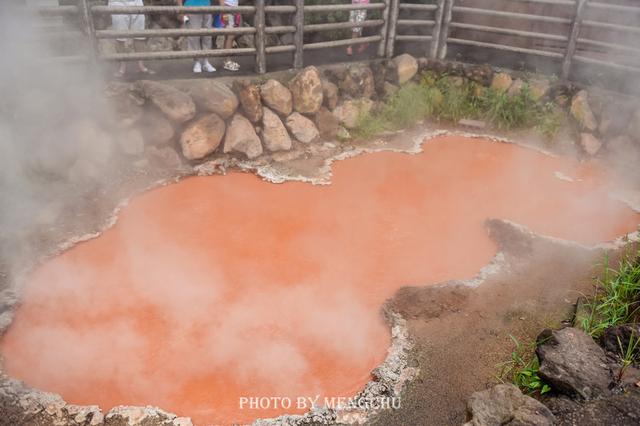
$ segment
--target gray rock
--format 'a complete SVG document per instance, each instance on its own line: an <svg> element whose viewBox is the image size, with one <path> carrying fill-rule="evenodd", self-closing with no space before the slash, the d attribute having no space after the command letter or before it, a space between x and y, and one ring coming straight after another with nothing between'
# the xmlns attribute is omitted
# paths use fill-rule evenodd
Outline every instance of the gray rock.
<svg viewBox="0 0 640 426"><path fill-rule="evenodd" d="M559 405L560 398L554 398L549 402L549 406L556 416L556 424L560 426L600 426L604 425L627 426L637 426L640 422L640 391L636 388L626 393L580 404L566 401Z"/></svg>
<svg viewBox="0 0 640 426"><path fill-rule="evenodd" d="M338 86L343 93L352 98L371 98L375 93L375 83L372 71L367 65L357 64L348 67L344 72L340 73Z"/></svg>
<svg viewBox="0 0 640 426"><path fill-rule="evenodd" d="M602 344L606 351L619 355L629 347L631 338L633 337L634 341L640 339L640 324L627 324L609 327L604 332L601 339ZM635 356L640 356L640 344L635 351Z"/></svg>
<svg viewBox="0 0 640 426"><path fill-rule="evenodd" d="M514 426L535 425L553 425L555 420L554 416L548 408L538 401L525 395L515 386L511 384L499 384L488 390L476 392L468 399L467 410L472 419L465 425L474 426L495 426L510 425Z"/></svg>
<svg viewBox="0 0 640 426"><path fill-rule="evenodd" d="M413 78L417 74L418 70L418 61L412 56L408 54L403 54L396 57L392 60L395 66L395 83L399 84L403 84Z"/></svg>
<svg viewBox="0 0 640 426"><path fill-rule="evenodd" d="M324 104L329 110L333 110L337 106L339 99L339 90L337 85L326 80L322 80L323 94L323 100Z"/></svg>
<svg viewBox="0 0 640 426"><path fill-rule="evenodd" d="M265 146L268 150L273 152L287 150L291 149L292 142L287 130L277 114L265 107L262 119L263 126L262 133L262 138Z"/></svg>
<svg viewBox="0 0 640 426"><path fill-rule="evenodd" d="M336 139L340 130L340 123L338 119L326 108L322 107L318 112L315 117L315 123L321 136L324 139L331 140Z"/></svg>
<svg viewBox="0 0 640 426"><path fill-rule="evenodd" d="M538 345L536 353L540 361L539 375L556 390L567 395L589 400L609 395L612 378L607 358L603 349L588 335L581 330L574 328L565 328L561 330L545 330L537 337Z"/></svg>
<svg viewBox="0 0 640 426"><path fill-rule="evenodd" d="M152 109L145 112L141 120L137 123L136 128L140 130L147 144L160 145L168 145L173 139L175 135L175 131L170 121L162 114Z"/></svg>
<svg viewBox="0 0 640 426"><path fill-rule="evenodd" d="M197 160L201 159L215 151L220 144L225 133L226 126L224 121L215 113L211 113L198 119L193 122L185 129L180 138L180 143L184 157L190 160Z"/></svg>
<svg viewBox="0 0 640 426"><path fill-rule="evenodd" d="M525 82L521 79L519 78L514 81L513 82L507 91L508 96L513 97L520 95L522 91L525 86Z"/></svg>
<svg viewBox="0 0 640 426"><path fill-rule="evenodd" d="M127 155L134 156L141 155L144 151L144 138L140 130L136 129L128 129L123 132L119 135L117 139L120 147L123 153Z"/></svg>
<svg viewBox="0 0 640 426"><path fill-rule="evenodd" d="M529 87L532 98L537 101L541 99L547 95L550 89L550 80L542 78L539 78L529 81Z"/></svg>
<svg viewBox="0 0 640 426"><path fill-rule="evenodd" d="M140 120L143 116L145 99L134 89L134 85L123 83L112 82L108 84L105 90L105 95L109 109L109 116L111 120L116 127L124 128L132 126Z"/></svg>
<svg viewBox="0 0 640 426"><path fill-rule="evenodd" d="M143 80L136 83L141 92L145 95L143 96L148 99L173 122L182 123L188 121L194 117L196 113L196 105L189 95L169 85L153 81L147 81Z"/></svg>
<svg viewBox="0 0 640 426"><path fill-rule="evenodd" d="M310 143L316 141L320 136L319 132L315 125L311 120L296 112L293 112L286 120L286 126L294 137L299 141L303 143Z"/></svg>
<svg viewBox="0 0 640 426"><path fill-rule="evenodd" d="M258 157L263 153L262 143L250 121L240 114L235 114L228 126L224 142L224 153L240 153L246 155L247 158L252 159Z"/></svg>
<svg viewBox="0 0 640 426"><path fill-rule="evenodd" d="M494 90L498 92L502 92L503 93L508 91L512 84L513 80L511 76L507 73L497 73L493 75L492 81L490 87Z"/></svg>
<svg viewBox="0 0 640 426"><path fill-rule="evenodd" d="M574 118L583 128L593 132L598 128L598 124L589 103L587 91L581 90L572 98L570 110L571 114Z"/></svg>
<svg viewBox="0 0 640 426"><path fill-rule="evenodd" d="M323 88L320 74L316 67L310 66L304 69L300 72L290 81L289 86L292 96L294 110L303 114L314 114L319 110L323 102Z"/></svg>
<svg viewBox="0 0 640 426"><path fill-rule="evenodd" d="M172 148L167 146L159 148L154 146L148 146L146 149L146 156L155 164L160 167L171 169L177 169L181 167L182 161L178 153Z"/></svg>
<svg viewBox="0 0 640 426"><path fill-rule="evenodd" d="M292 93L286 87L276 80L270 79L264 84L260 86L261 97L264 104L282 116L287 116L292 113L293 107Z"/></svg>
<svg viewBox="0 0 640 426"><path fill-rule="evenodd" d="M259 86L252 84L238 84L238 94L242 110L247 118L253 123L257 123L263 118L263 109Z"/></svg>
<svg viewBox="0 0 640 426"><path fill-rule="evenodd" d="M360 100L347 100L337 106L333 111L334 115L345 128L350 129L357 127L361 117L369 113L373 106L373 101L366 99Z"/></svg>
<svg viewBox="0 0 640 426"><path fill-rule="evenodd" d="M581 133L580 138L580 144L582 148L588 155L593 156L597 154L602 146L602 142L592 134L588 133Z"/></svg>
<svg viewBox="0 0 640 426"><path fill-rule="evenodd" d="M193 79L189 80L176 80L168 81L167 83L188 95L192 98L199 111L204 113L209 112L214 113L225 120L232 116L238 108L239 102L237 97L230 88L223 84L210 79Z"/></svg>

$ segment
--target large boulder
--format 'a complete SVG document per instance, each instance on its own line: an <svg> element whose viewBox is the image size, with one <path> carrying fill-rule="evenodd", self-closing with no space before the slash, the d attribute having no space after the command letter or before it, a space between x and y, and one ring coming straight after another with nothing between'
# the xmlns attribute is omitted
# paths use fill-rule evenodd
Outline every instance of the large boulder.
<svg viewBox="0 0 640 426"><path fill-rule="evenodd" d="M333 111L334 115L343 126L348 129L352 129L357 127L361 118L370 112L373 106L373 102L370 100L361 99L363 100L347 100L338 105Z"/></svg>
<svg viewBox="0 0 640 426"><path fill-rule="evenodd" d="M538 401L525 395L515 386L511 384L500 384L489 389L473 393L467 404L467 409L471 419L465 426L501 426L505 425L520 426L529 425L533 426L554 425L555 417L547 407Z"/></svg>
<svg viewBox="0 0 640 426"><path fill-rule="evenodd" d="M410 55L405 53L396 57L392 60L394 65L395 75L394 82L398 84L403 84L413 78L417 74L418 70L418 61L414 57Z"/></svg>
<svg viewBox="0 0 640 426"><path fill-rule="evenodd" d="M263 118L263 108L261 98L260 90L258 86L254 84L245 84L239 83L237 89L242 110L247 118L253 123L257 123Z"/></svg>
<svg viewBox="0 0 640 426"><path fill-rule="evenodd" d="M105 94L110 110L110 117L116 127L124 128L132 126L140 120L144 113L144 107L145 99L135 90L133 84L119 83L112 82L105 88Z"/></svg>
<svg viewBox="0 0 640 426"><path fill-rule="evenodd" d="M597 154L602 146L602 144L599 139L590 133L581 133L580 138L580 144L582 148L588 155L593 156Z"/></svg>
<svg viewBox="0 0 640 426"><path fill-rule="evenodd" d="M546 96L549 92L551 85L549 80L544 78L538 78L532 80L528 82L530 93L532 98L537 101L541 99Z"/></svg>
<svg viewBox="0 0 640 426"><path fill-rule="evenodd" d="M611 396L607 398L579 403L563 398L550 398L545 402L552 412L556 413L556 425L561 426L600 426L605 425L628 426L637 426L640 422L640 391L635 385L625 393Z"/></svg>
<svg viewBox="0 0 640 426"><path fill-rule="evenodd" d="M247 158L252 159L260 156L263 152L262 145L260 139L256 133L254 128L250 121L240 114L235 114L227 128L224 144L224 153L240 153L246 155Z"/></svg>
<svg viewBox="0 0 640 426"><path fill-rule="evenodd" d="M123 131L117 136L117 141L121 149L124 154L132 156L136 156L141 155L144 151L145 145L143 136L139 129L131 128Z"/></svg>
<svg viewBox="0 0 640 426"><path fill-rule="evenodd" d="M360 64L350 66L340 75L339 86L340 90L347 95L353 98L371 98L375 93L375 83L372 71L367 65Z"/></svg>
<svg viewBox="0 0 640 426"><path fill-rule="evenodd" d="M265 147L270 151L282 151L291 149L292 141L286 128L276 113L265 107L263 111L262 124L263 122L262 137Z"/></svg>
<svg viewBox="0 0 640 426"><path fill-rule="evenodd" d="M192 98L200 112L211 112L216 114L225 120L233 115L238 107L239 102L237 97L230 88L223 84L210 79L193 79L189 80L174 80L167 83L187 94Z"/></svg>
<svg viewBox="0 0 640 426"><path fill-rule="evenodd" d="M507 73L498 73L494 75L490 87L494 90L498 92L503 93L507 92L511 86L513 82L512 76Z"/></svg>
<svg viewBox="0 0 640 426"><path fill-rule="evenodd" d="M145 143L157 145L165 145L170 143L173 139L175 135L175 131L170 121L162 114L154 110L150 109L145 112L142 118L137 125L136 128L140 130L144 138Z"/></svg>
<svg viewBox="0 0 640 426"><path fill-rule="evenodd" d="M198 160L203 158L213 152L220 144L225 133L226 126L224 120L215 113L211 113L198 119L193 122L185 129L180 138L180 143L184 157L190 160Z"/></svg>
<svg viewBox="0 0 640 426"><path fill-rule="evenodd" d="M598 124L589 103L587 90L581 90L572 98L570 111L575 120L579 123L581 127L592 132L598 128Z"/></svg>
<svg viewBox="0 0 640 426"><path fill-rule="evenodd" d="M609 327L605 330L601 339L604 347L609 352L620 355L631 346L632 348L632 339L636 340L640 338L640 324L637 323L633 324L626 324ZM640 356L640 347L636 346L634 353L636 357Z"/></svg>
<svg viewBox="0 0 640 426"><path fill-rule="evenodd" d="M337 85L327 80L322 80L323 94L323 100L324 104L328 109L333 110L337 106L339 99L339 89Z"/></svg>
<svg viewBox="0 0 640 426"><path fill-rule="evenodd" d="M331 140L336 139L340 131L340 122L335 115L330 112L327 108L323 107L318 111L315 117L315 123L318 130L320 134L323 139Z"/></svg>
<svg viewBox="0 0 640 426"><path fill-rule="evenodd" d="M297 74L289 83L289 88L292 94L293 104L294 111L304 114L313 114L317 112L322 105L323 99L323 89L321 75L315 66L309 66Z"/></svg>
<svg viewBox="0 0 640 426"><path fill-rule="evenodd" d="M173 122L182 123L189 121L196 115L196 105L189 95L169 85L153 81L142 80L136 83L138 88L145 98L149 100Z"/></svg>
<svg viewBox="0 0 640 426"><path fill-rule="evenodd" d="M621 105L611 98L611 101L606 103L603 107L601 115L600 123L598 128L598 132L605 137L613 137L625 133L629 126L634 124L631 117L633 110L627 105ZM636 119L636 120L640 119L640 114ZM640 127L640 123L636 125Z"/></svg>
<svg viewBox="0 0 640 426"><path fill-rule="evenodd" d="M311 143L318 139L320 135L318 130L311 120L296 112L293 112L286 120L286 126L294 137L299 141L303 143Z"/></svg>
<svg viewBox="0 0 640 426"><path fill-rule="evenodd" d="M604 350L588 335L581 330L574 328L565 328L561 330L545 330L538 336L536 353L540 362L539 376L556 390L570 396L588 400L610 395L609 387L612 381L611 373Z"/></svg>
<svg viewBox="0 0 640 426"><path fill-rule="evenodd" d="M288 116L293 111L293 105L292 94L286 87L276 80L270 78L267 82L260 86L260 92L264 104L282 116Z"/></svg>

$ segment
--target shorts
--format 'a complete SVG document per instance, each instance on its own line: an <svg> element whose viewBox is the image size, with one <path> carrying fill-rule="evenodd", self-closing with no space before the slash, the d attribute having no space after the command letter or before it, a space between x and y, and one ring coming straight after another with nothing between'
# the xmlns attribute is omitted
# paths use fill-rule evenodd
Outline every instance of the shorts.
<svg viewBox="0 0 640 426"><path fill-rule="evenodd" d="M225 13L223 14L217 14L214 19L214 27L219 28L239 28L242 24L242 15L238 13Z"/></svg>
<svg viewBox="0 0 640 426"><path fill-rule="evenodd" d="M117 31L125 31L130 30L139 31L145 29L145 15L140 14L138 15L112 15L112 28ZM142 6L143 4L142 0L109 0L108 6ZM116 39L121 42L127 41L124 37ZM137 37L136 40L145 40L145 37Z"/></svg>
<svg viewBox="0 0 640 426"><path fill-rule="evenodd" d="M360 24L364 22L366 20L367 16L367 11L365 10L352 10L350 13L349 21L352 23L356 23ZM361 34L363 29L362 27L353 27L352 32L357 34Z"/></svg>

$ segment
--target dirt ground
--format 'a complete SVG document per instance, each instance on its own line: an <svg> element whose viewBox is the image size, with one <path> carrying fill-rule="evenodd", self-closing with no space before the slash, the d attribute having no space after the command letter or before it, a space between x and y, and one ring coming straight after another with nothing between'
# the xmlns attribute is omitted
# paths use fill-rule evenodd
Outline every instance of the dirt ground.
<svg viewBox="0 0 640 426"><path fill-rule="evenodd" d="M409 330L415 344L414 363L420 367L420 375L407 389L402 400L402 408L395 411L387 411L375 420L376 425L408 424L449 425L464 423L466 399L475 391L489 387L497 382L501 363L509 360L511 352L515 347L510 334L522 342L530 342L544 327L557 327L572 317L575 301L578 295L591 291L597 269L593 267L603 260L603 251L566 244L539 237L499 221L491 221L487 226L493 239L498 243L505 256L503 269L475 288L452 283L438 287L402 288L389 303L408 319Z"/></svg>

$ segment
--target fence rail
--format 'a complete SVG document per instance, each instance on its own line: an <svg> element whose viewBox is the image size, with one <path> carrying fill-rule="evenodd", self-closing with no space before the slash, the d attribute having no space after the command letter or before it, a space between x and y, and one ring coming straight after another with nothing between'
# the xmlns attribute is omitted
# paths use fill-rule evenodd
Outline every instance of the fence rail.
<svg viewBox="0 0 640 426"><path fill-rule="evenodd" d="M638 38L640 34L640 6L608 3L594 0L495 0L476 3L472 0L433 0L420 3L411 3L401 0L381 0L367 4L327 4L305 5L303 0L291 0L289 5L266 5L264 0L258 0L249 6L230 7L224 6L191 7L177 6L146 6L124 7L90 6L88 0L78 0L77 6L40 7L34 10L39 16L77 16L82 25L82 29L92 42L93 60L103 61L155 60L237 56L254 56L257 73L267 72L267 57L274 54L293 53L292 67L297 68L304 66L304 52L367 43L378 43L377 53L378 57L393 57L399 44L409 43L423 51L427 57L445 59L448 55L447 46L451 45L492 50L557 59L559 73L564 78L569 78L576 63L636 73L640 73ZM241 13L249 24L238 28L173 28L120 31L96 28L96 19L103 16L141 14L153 15L211 14L218 13ZM253 37L253 47L191 51L166 51L119 53L99 53L98 42L103 39L208 36L221 36L246 35ZM358 10L375 12L376 16L370 16L363 22L332 22L305 24L305 16L341 12L346 13ZM368 31L363 38L305 42L305 34L330 31L351 30L361 27ZM267 45L267 36L292 34L292 41L283 45ZM270 14L285 14L289 22L283 25L269 26L266 17ZM618 34L633 38L627 42L619 40ZM509 5L507 9L495 6L500 1ZM547 13L534 13L544 7Z"/></svg>

